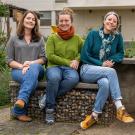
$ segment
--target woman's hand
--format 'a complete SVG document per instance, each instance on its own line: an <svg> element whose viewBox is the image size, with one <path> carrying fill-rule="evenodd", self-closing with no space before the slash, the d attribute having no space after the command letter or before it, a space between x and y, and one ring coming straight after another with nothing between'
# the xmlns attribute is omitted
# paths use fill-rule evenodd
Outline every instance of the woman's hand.
<svg viewBox="0 0 135 135"><path fill-rule="evenodd" d="M112 62L112 60L107 60L103 62L102 66L105 67L113 67L115 62Z"/></svg>
<svg viewBox="0 0 135 135"><path fill-rule="evenodd" d="M29 68L31 66L24 66L22 70L22 74L25 74Z"/></svg>
<svg viewBox="0 0 135 135"><path fill-rule="evenodd" d="M26 66L28 66L33 62L31 61L25 61L23 64L24 68Z"/></svg>
<svg viewBox="0 0 135 135"><path fill-rule="evenodd" d="M78 69L79 63L77 60L72 60L70 64L70 67L76 70Z"/></svg>
<svg viewBox="0 0 135 135"><path fill-rule="evenodd" d="M23 63L22 74L25 74L29 68L30 66L31 63L32 65L33 61L26 61Z"/></svg>

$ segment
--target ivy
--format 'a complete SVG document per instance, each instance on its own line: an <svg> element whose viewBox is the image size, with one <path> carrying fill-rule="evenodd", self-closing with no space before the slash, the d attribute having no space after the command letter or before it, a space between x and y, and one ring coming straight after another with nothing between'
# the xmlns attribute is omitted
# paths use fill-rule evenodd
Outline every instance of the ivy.
<svg viewBox="0 0 135 135"><path fill-rule="evenodd" d="M5 4L1 2L0 3L0 17L5 17L9 16L9 7Z"/></svg>
<svg viewBox="0 0 135 135"><path fill-rule="evenodd" d="M1 70L6 68L6 64L5 59L6 57L5 50L7 38L7 34L5 30L7 23L7 18L9 15L9 7L5 4L1 2L0 3L0 72L3 71Z"/></svg>

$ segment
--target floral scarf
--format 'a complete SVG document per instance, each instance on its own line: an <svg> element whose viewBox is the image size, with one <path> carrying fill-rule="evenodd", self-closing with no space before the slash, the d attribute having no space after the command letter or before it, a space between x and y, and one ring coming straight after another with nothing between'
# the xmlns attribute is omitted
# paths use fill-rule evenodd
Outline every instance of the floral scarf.
<svg viewBox="0 0 135 135"><path fill-rule="evenodd" d="M114 34L109 34L108 38L106 40L103 30L103 29L102 27L99 31L99 36L100 36L102 40L102 44L100 49L99 56L100 60L104 61L107 60L107 59L109 56L111 49L111 45L115 38L115 35L119 33L118 32L112 33Z"/></svg>
<svg viewBox="0 0 135 135"><path fill-rule="evenodd" d="M61 29L57 28L57 32L58 34L62 39L67 40L73 37L74 35L74 31L75 33L74 28L72 25L68 31L62 31Z"/></svg>

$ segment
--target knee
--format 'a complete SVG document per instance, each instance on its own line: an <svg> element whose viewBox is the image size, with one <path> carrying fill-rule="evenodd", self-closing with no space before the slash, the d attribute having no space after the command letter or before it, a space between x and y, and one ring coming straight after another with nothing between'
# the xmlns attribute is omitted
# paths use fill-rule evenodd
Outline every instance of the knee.
<svg viewBox="0 0 135 135"><path fill-rule="evenodd" d="M79 81L79 75L77 74L75 74L71 76L67 79L72 83L77 84Z"/></svg>
<svg viewBox="0 0 135 135"><path fill-rule="evenodd" d="M39 64L34 64L36 63L32 64L31 63L29 70L29 75L32 75L34 80L34 78L38 78L39 72L44 69L42 69L43 67Z"/></svg>
<svg viewBox="0 0 135 135"><path fill-rule="evenodd" d="M107 68L108 75L109 74L113 75L116 74L116 70L113 68Z"/></svg>
<svg viewBox="0 0 135 135"><path fill-rule="evenodd" d="M35 64L31 64L30 67L31 69L35 70L40 68L42 66L40 64L34 63Z"/></svg>
<svg viewBox="0 0 135 135"><path fill-rule="evenodd" d="M100 88L103 88L105 90L109 90L109 82L107 78L103 78L99 80L97 81L99 82L97 82Z"/></svg>
<svg viewBox="0 0 135 135"><path fill-rule="evenodd" d="M57 74L47 74L46 79L47 77L47 81L54 82L59 82L61 80L61 76Z"/></svg>

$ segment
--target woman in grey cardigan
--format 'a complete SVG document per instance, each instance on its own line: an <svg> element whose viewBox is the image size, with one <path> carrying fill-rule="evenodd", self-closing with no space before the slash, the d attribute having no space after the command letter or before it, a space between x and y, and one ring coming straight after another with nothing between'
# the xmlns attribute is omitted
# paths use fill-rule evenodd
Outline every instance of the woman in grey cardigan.
<svg viewBox="0 0 135 135"><path fill-rule="evenodd" d="M14 80L20 83L20 88L17 99L12 110L12 115L18 120L27 122L33 120L25 114L27 114L27 108L29 100L29 98L32 92L36 89L38 82L38 80L43 78L44 74L44 69L42 65L45 64L46 58L45 59L44 41L40 33L39 32L39 28L37 15L32 11L26 11L23 16L22 19L19 24L16 35L11 37L8 42L7 45L7 62L9 66L12 70L11 74L13 79Z"/></svg>

